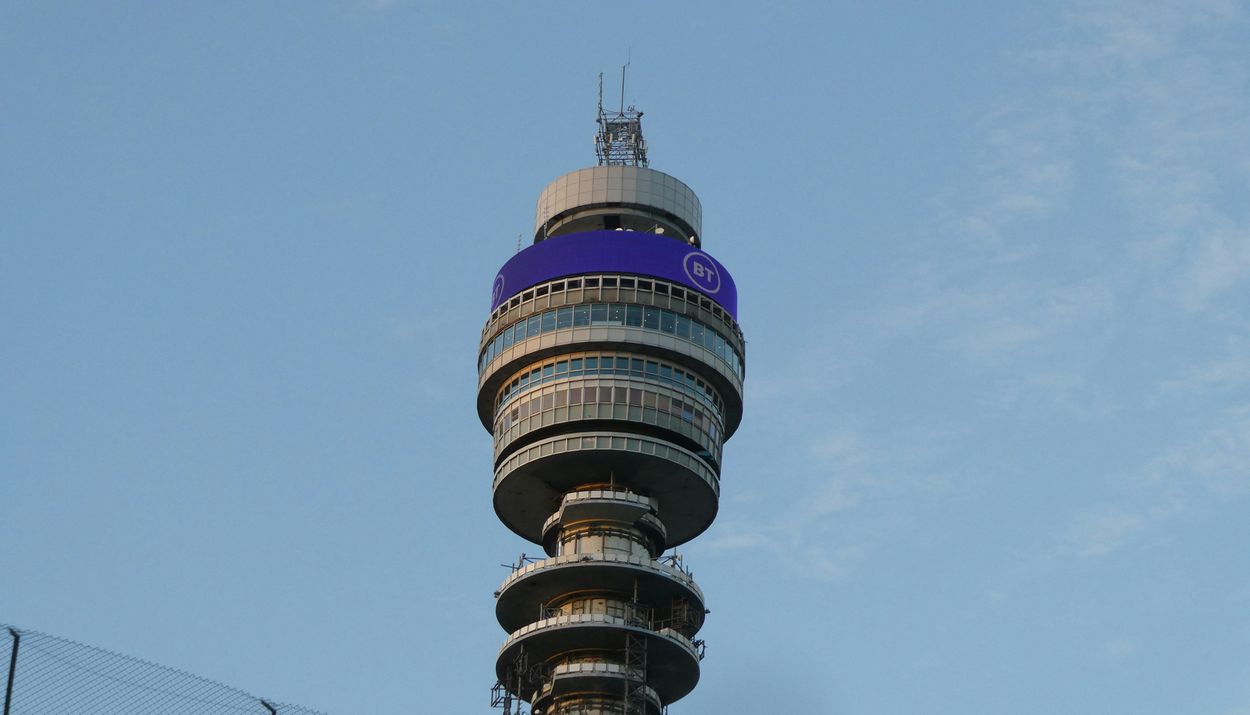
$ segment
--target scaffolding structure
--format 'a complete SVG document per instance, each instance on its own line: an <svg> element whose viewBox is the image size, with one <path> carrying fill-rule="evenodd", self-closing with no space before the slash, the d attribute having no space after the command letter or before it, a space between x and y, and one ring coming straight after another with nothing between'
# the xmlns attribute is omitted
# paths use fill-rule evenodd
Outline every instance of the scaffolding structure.
<svg viewBox="0 0 1250 715"><path fill-rule="evenodd" d="M605 110L603 102L603 74L599 74L598 129L595 142L598 165L648 166L647 147L642 131L642 121L643 112L636 109L634 105L625 106L624 101L626 66L622 67L621 103L618 111L611 113Z"/></svg>

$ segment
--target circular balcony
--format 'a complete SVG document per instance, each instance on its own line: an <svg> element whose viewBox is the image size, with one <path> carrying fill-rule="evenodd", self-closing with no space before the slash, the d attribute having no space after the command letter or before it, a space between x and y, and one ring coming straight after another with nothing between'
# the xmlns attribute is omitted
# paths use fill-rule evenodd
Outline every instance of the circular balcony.
<svg viewBox="0 0 1250 715"><path fill-rule="evenodd" d="M579 521L613 522L637 529L645 539L653 559L659 556L667 546L667 531L662 521L655 515L658 510L658 505L655 500L626 490L608 489L589 489L567 493L562 499L559 509L545 520L542 529L542 544L547 554L554 557L558 554L561 527Z"/></svg>
<svg viewBox="0 0 1250 715"><path fill-rule="evenodd" d="M620 664L599 662L560 663L552 668L549 678L538 687L531 702L531 711L536 715L542 715L547 712L555 712L558 705L573 700L584 706L597 700L619 701L626 688L638 688L637 695L645 705L645 714L658 715L662 710L663 704L654 689L645 685L639 686L637 675Z"/></svg>
<svg viewBox="0 0 1250 715"><path fill-rule="evenodd" d="M666 564L640 557L608 554L570 554L532 563L516 571L504 581L497 593L496 614L499 624L512 633L541 618L543 606L562 594L591 589L620 593L632 597L635 585L639 602L654 604L668 604L680 599L688 601L697 620L692 624L695 632L700 625L705 606L703 593L689 574Z"/></svg>
<svg viewBox="0 0 1250 715"><path fill-rule="evenodd" d="M669 546L680 545L694 538L711 524L718 510L719 480L716 474L699 456L674 444L655 438L616 432L579 432L540 440L516 451L498 466L493 484L494 508L501 521L517 534L534 543L541 544L544 523L557 508L564 494L586 483L614 483L623 488L656 499L659 505L658 517L666 528Z"/></svg>
<svg viewBox="0 0 1250 715"><path fill-rule="evenodd" d="M577 651L624 651L628 634L638 636L645 640L647 651L646 683L652 687L665 705L677 700L692 691L699 679L700 655L698 648L688 639L671 629L655 630L632 624L624 618L601 614L563 615L538 621L511 634L500 649L496 666L498 679L508 683L510 667L524 651L531 663L546 662L562 654ZM523 697L529 693L516 693Z"/></svg>

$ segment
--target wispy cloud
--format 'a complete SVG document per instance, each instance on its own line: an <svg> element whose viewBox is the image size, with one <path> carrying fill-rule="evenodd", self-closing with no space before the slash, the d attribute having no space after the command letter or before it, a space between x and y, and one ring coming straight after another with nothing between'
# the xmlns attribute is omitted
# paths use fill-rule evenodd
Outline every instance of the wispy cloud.
<svg viewBox="0 0 1250 715"><path fill-rule="evenodd" d="M1168 450L1153 462L1147 474L1148 484L1161 490L1190 499L1200 499L1213 496L1221 499L1250 494L1250 404L1221 411L1218 417L1206 430Z"/></svg>
<svg viewBox="0 0 1250 715"><path fill-rule="evenodd" d="M1073 6L1053 43L1012 56L1017 81L989 104L975 130L979 140L966 173L934 193L933 216L859 311L843 316L799 356L829 355L830 377L817 387L802 368L753 394L754 415L808 436L792 449L802 456L777 467L788 474L793 500L761 511L755 521L724 524L712 545L720 549L774 549L781 558L828 559L822 577L843 577L887 543L893 523L875 505L916 494L951 500L996 470L1009 471L1030 457L1020 451L1039 448L1002 422L1054 425L1077 420L1120 440L1149 420L1154 440L1109 457L1072 490L1073 497L1032 538L1040 562L1112 558L1186 516L1194 505L1245 493L1250 467L1250 423L1242 409L1250 397L1228 392L1250 384L1250 335L1246 335L1250 272L1250 66L1235 38L1244 36L1246 17L1238 3L1109 1ZM961 379L972 393L966 404L893 417L904 424L884 425L856 414L872 406L837 399L864 380L882 380L882 362L940 381ZM999 435L1015 440L1016 455L984 456ZM1162 324L1190 331L1186 338L1172 338Z"/></svg>
<svg viewBox="0 0 1250 715"><path fill-rule="evenodd" d="M1063 546L1066 551L1082 558L1103 556L1117 549L1143 529L1146 519L1140 514L1129 512L1117 506L1106 509L1085 512L1078 516L1068 528L1064 538Z"/></svg>

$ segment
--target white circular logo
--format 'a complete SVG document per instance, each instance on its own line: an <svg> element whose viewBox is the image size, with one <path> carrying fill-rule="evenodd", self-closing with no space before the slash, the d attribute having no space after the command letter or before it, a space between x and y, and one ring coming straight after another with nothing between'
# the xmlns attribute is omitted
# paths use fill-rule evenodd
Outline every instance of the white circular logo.
<svg viewBox="0 0 1250 715"><path fill-rule="evenodd" d="M491 302L492 308L499 303L504 291L505 283L505 276L501 273L497 275L493 285Z"/></svg>
<svg viewBox="0 0 1250 715"><path fill-rule="evenodd" d="M693 284L705 293L714 294L718 292L721 286L721 278L718 269L709 256L699 251L694 251L687 254L683 261L683 268L687 276Z"/></svg>

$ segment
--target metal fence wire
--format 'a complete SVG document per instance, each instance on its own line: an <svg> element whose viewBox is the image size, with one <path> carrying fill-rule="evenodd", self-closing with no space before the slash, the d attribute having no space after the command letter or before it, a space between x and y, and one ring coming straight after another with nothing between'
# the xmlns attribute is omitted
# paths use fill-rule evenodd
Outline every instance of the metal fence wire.
<svg viewBox="0 0 1250 715"><path fill-rule="evenodd" d="M275 702L254 696L216 682L157 664L41 633L0 624L0 678L4 678L3 715L141 715L145 713L204 715L242 713L261 715L325 715L303 707Z"/></svg>

